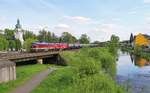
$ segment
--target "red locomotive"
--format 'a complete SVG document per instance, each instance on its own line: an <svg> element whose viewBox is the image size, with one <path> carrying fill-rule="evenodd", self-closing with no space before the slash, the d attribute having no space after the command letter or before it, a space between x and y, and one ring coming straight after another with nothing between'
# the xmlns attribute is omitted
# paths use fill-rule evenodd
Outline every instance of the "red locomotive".
<svg viewBox="0 0 150 93"><path fill-rule="evenodd" d="M84 47L94 47L98 45L96 44L82 44L78 43L78 42L73 44L61 43L53 43L39 42L36 42L32 43L31 47L31 51L34 52L45 51L60 50L72 49L76 49Z"/></svg>
<svg viewBox="0 0 150 93"><path fill-rule="evenodd" d="M44 51L57 50L64 50L69 48L69 45L66 43L51 43L39 42L36 42L32 43L31 47L31 51Z"/></svg>

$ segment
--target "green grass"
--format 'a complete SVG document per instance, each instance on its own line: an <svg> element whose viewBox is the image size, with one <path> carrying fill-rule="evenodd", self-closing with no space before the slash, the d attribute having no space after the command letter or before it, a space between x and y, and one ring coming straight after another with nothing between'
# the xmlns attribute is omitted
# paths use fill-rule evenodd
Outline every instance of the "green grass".
<svg viewBox="0 0 150 93"><path fill-rule="evenodd" d="M55 71L48 76L38 87L31 92L32 93L127 93L125 92L124 92L123 88L115 84L115 82L107 75L103 73L102 73L91 75L87 77L81 78L83 79L78 79L79 77L75 74L76 72L71 68L67 67L65 68L60 68Z"/></svg>
<svg viewBox="0 0 150 93"><path fill-rule="evenodd" d="M32 78L34 75L47 68L47 66L46 65L36 64L34 65L30 65L17 67L16 70L17 79L13 81L7 82L9 83L4 83L0 84L0 93L7 93L11 91L13 89L20 85L21 85L26 81Z"/></svg>
<svg viewBox="0 0 150 93"><path fill-rule="evenodd" d="M65 52L61 54L61 56L64 60L68 66L63 68L59 68L48 76L38 87L31 92L32 93L126 93L122 87L116 84L114 78L116 71L115 56L112 55L107 49L103 48L98 48L90 49L86 48L84 49L83 49L78 52Z"/></svg>

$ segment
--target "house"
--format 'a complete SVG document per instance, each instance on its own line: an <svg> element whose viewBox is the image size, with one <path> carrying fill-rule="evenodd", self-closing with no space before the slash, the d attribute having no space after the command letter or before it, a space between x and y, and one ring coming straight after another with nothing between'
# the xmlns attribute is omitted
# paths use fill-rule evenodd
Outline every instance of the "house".
<svg viewBox="0 0 150 93"><path fill-rule="evenodd" d="M146 34L143 34L139 33L138 35L134 36L134 45L139 46L149 47L150 49L150 36Z"/></svg>

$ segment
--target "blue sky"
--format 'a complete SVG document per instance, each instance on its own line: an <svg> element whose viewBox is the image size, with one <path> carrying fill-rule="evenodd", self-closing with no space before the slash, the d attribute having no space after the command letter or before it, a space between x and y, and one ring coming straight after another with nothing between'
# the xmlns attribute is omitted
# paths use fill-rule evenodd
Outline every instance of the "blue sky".
<svg viewBox="0 0 150 93"><path fill-rule="evenodd" d="M150 34L150 0L0 0L0 29L9 28L15 29L14 28L17 19L18 17L21 21L24 30L31 30L35 32L37 34L39 30L44 28L51 31L57 33L55 34L60 35L63 31L67 31L78 37L82 34L85 33L89 35L91 39L91 41L97 40L102 41L108 40L112 34L114 34L118 35L121 39L122 40L128 39L130 35L131 32L135 34L139 33L143 33Z"/></svg>

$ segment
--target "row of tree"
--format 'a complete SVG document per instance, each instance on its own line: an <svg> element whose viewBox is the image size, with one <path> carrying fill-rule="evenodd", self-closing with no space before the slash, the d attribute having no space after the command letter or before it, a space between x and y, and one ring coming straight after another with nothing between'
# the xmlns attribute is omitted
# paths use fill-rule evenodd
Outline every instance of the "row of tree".
<svg viewBox="0 0 150 93"><path fill-rule="evenodd" d="M49 31L43 30L39 31L39 34L37 35L35 34L31 31L24 31L24 33L23 37L25 41L22 47L20 40L15 39L14 34L15 31L10 29L5 29L3 34L0 34L0 50L15 50L17 51L23 48L27 49L25 48L30 47L31 43L35 41L44 42L58 43L62 42L63 43L74 43L79 42L83 44L88 44L90 42L90 38L85 34L82 34L80 38L78 39L74 36L68 32L63 32L61 36L59 37L57 36L53 33Z"/></svg>

